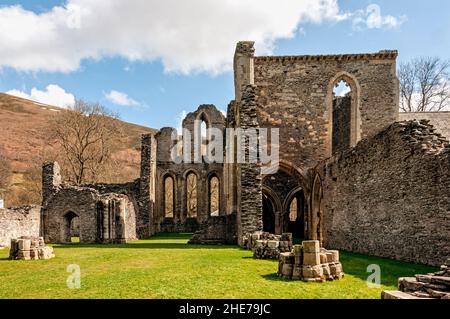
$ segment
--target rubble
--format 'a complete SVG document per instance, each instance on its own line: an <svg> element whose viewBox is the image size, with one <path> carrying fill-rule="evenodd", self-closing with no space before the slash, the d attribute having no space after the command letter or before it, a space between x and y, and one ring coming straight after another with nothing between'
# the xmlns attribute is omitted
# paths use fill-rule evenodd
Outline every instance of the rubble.
<svg viewBox="0 0 450 319"><path fill-rule="evenodd" d="M327 250L320 247L319 241L303 241L301 245L295 245L291 252L286 252L280 253L279 259L278 274L281 277L292 280L299 280L307 282L322 282L342 279L344 276L342 264L339 261L339 252L334 250Z"/></svg>
<svg viewBox="0 0 450 319"><path fill-rule="evenodd" d="M29 260L50 259L55 257L53 247L47 246L45 244L43 237L35 237L23 236L17 239L11 239L11 243L10 254L9 258L12 260Z"/></svg>
<svg viewBox="0 0 450 319"><path fill-rule="evenodd" d="M275 235L265 232L254 232L256 233L245 235L243 238L243 246L248 249L253 251L254 258L259 259L278 259L280 254L284 252L289 252L292 250L293 242L292 233L285 233L281 235Z"/></svg>
<svg viewBox="0 0 450 319"><path fill-rule="evenodd" d="M450 257L446 261L445 265L441 266L441 270L437 272L424 275L417 275L414 277L407 277L399 278L398 285L398 291L382 291L382 299L450 299Z"/></svg>

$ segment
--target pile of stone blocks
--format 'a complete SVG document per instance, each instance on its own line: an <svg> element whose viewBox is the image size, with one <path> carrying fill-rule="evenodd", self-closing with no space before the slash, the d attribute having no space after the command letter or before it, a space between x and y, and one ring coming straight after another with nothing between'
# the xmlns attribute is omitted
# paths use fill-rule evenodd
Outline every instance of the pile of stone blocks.
<svg viewBox="0 0 450 319"><path fill-rule="evenodd" d="M450 300L450 258L448 258L445 265L441 266L441 270L438 272L425 275L417 275L414 277L408 277L400 278L398 282L398 291L382 291L382 299L446 299Z"/></svg>
<svg viewBox="0 0 450 319"><path fill-rule="evenodd" d="M243 239L244 246L248 249L253 251L254 258L259 259L279 259L280 253L286 252L290 252L292 250L293 240L291 233L285 233L281 235L275 235L265 232L257 232L244 236Z"/></svg>
<svg viewBox="0 0 450 319"><path fill-rule="evenodd" d="M17 239L11 239L10 256L9 256L11 260L29 260L50 259L55 257L53 247L47 246L45 244L43 237L32 237L24 236Z"/></svg>
<svg viewBox="0 0 450 319"><path fill-rule="evenodd" d="M320 247L319 241L303 241L301 245L295 245L291 252L281 253L279 259L278 275L286 279L295 280L299 280L307 282L322 282L342 279L344 275L342 265L339 260L339 252L335 250L327 250Z"/></svg>

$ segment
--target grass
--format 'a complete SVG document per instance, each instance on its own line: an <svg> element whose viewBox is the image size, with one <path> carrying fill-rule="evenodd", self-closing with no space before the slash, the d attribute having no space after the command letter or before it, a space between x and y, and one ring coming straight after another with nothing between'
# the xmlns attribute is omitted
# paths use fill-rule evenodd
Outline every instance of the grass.
<svg viewBox="0 0 450 319"><path fill-rule="evenodd" d="M252 259L252 253L233 246L198 246L186 244L191 235L185 234L161 234L152 238L122 245L86 245L80 244L54 245L56 258L50 260L34 261L7 261L8 249L0 250L0 298L190 298L254 298L258 299L291 298L379 298L382 290L395 289L398 277L430 272L436 270L428 267L344 252L340 254L346 275L344 280L320 284L287 281L276 277L277 261L258 260ZM382 276L382 286L379 290L367 288L366 278L370 274L365 271L370 264L377 264L381 266ZM67 289L66 279L70 275L66 270L69 264L78 264L81 268L81 289Z"/></svg>

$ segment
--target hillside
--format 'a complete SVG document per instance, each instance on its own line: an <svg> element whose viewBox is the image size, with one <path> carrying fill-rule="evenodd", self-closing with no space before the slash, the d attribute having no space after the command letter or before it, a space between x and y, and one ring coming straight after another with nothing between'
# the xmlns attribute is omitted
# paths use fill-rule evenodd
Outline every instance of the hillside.
<svg viewBox="0 0 450 319"><path fill-rule="evenodd" d="M9 190L5 193L5 201L7 206L13 206L34 203L39 203L40 191L40 167L43 161L47 160L45 151L48 147L46 141L45 136L48 131L49 119L61 110L59 108L0 93L0 145L4 150L11 166L12 173ZM110 176L105 182L123 182L133 180L139 176L140 154L140 134L155 132L153 129L120 121L116 124L121 126L123 135L114 137L114 148L113 157L119 164L121 169Z"/></svg>

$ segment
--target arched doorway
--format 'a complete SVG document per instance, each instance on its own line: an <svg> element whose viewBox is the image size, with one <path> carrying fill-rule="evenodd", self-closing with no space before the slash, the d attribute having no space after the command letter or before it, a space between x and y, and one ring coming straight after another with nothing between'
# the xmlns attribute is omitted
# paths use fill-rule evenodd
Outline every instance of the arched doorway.
<svg viewBox="0 0 450 319"><path fill-rule="evenodd" d="M63 242L68 243L79 243L81 239L80 224L80 220L78 215L71 211L68 211L64 216L64 227L62 228L63 232L62 236Z"/></svg>
<svg viewBox="0 0 450 319"><path fill-rule="evenodd" d="M264 232L268 232L272 234L275 234L275 211L276 207L274 201L268 195L263 193L263 230Z"/></svg>
<svg viewBox="0 0 450 319"><path fill-rule="evenodd" d="M287 206L287 232L292 233L294 238L300 240L300 241L306 238L305 233L305 196L303 190L298 190L291 198Z"/></svg>

